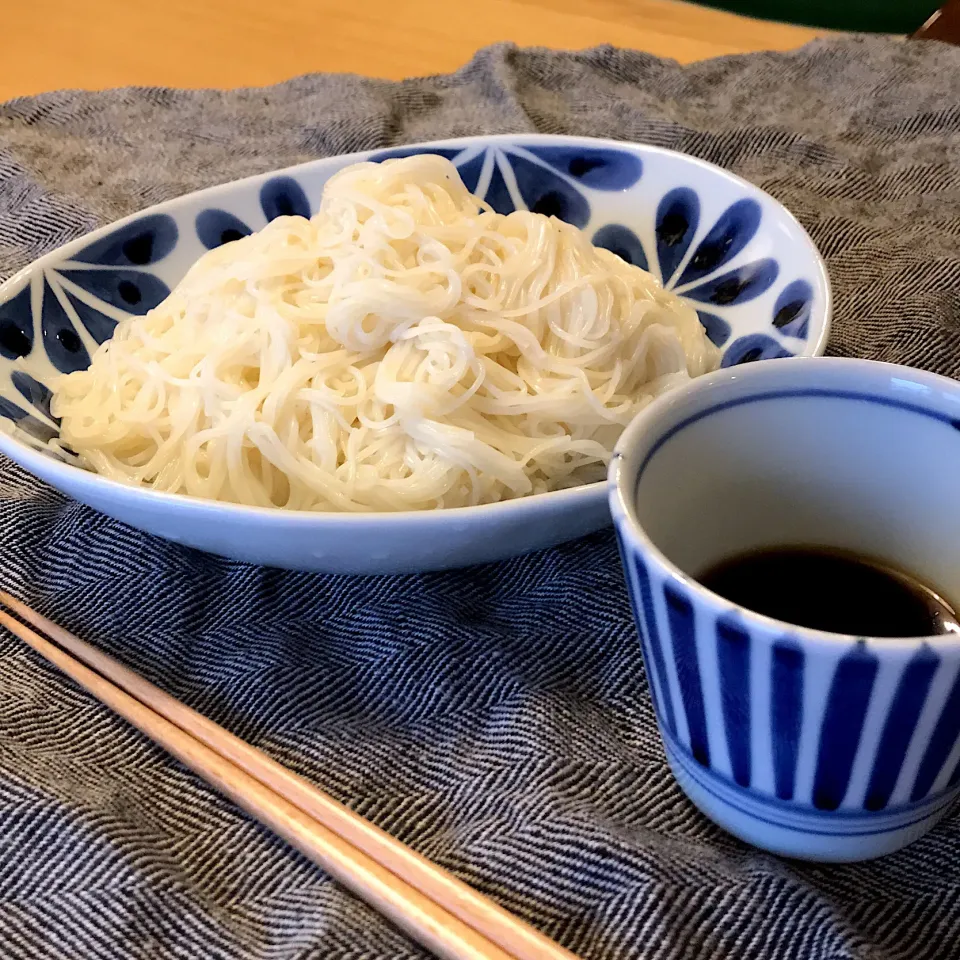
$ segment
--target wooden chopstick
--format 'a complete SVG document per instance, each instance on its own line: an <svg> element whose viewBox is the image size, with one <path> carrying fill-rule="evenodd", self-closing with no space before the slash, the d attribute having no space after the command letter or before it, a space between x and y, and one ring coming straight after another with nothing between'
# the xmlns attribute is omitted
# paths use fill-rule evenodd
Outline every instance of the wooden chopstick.
<svg viewBox="0 0 960 960"><path fill-rule="evenodd" d="M0 591L0 602L53 639L55 645L1 610L0 623L107 705L393 921L420 943L445 960L576 960L574 955L453 876L356 814L302 778L153 685L112 658L47 619L4 591Z"/></svg>

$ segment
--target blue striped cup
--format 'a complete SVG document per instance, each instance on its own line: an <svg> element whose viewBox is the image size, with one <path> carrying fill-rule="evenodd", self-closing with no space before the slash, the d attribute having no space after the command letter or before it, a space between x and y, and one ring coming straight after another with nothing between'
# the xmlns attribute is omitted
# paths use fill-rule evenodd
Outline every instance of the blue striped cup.
<svg viewBox="0 0 960 960"><path fill-rule="evenodd" d="M960 600L960 383L907 368L864 361L819 358L774 360L708 375L655 401L626 429L618 445L609 472L609 498L655 709L668 761L688 797L715 822L753 845L786 855L821 861L858 861L891 852L919 837L948 813L960 790L960 636L884 639L831 634L779 622L732 604L701 586L694 578L722 560L746 551L781 546L820 546L859 553L911 573L956 605Z"/></svg>

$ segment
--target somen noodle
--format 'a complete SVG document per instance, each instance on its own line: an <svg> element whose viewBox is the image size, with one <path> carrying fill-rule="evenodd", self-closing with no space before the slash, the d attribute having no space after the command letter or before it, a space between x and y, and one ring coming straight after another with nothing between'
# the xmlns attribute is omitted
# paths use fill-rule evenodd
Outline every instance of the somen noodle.
<svg viewBox="0 0 960 960"><path fill-rule="evenodd" d="M319 212L312 218L281 216L258 232L204 254L165 301L144 316L126 318L94 355L89 369L62 376L56 386L52 411L62 419L61 441L103 476L213 500L305 510L388 511L469 505L528 495L598 479L620 432L641 408L669 387L715 368L718 358L693 309L665 290L650 274L593 245L580 230L556 219L524 210L501 216L468 192L451 162L433 154L347 167L327 181Z"/></svg>

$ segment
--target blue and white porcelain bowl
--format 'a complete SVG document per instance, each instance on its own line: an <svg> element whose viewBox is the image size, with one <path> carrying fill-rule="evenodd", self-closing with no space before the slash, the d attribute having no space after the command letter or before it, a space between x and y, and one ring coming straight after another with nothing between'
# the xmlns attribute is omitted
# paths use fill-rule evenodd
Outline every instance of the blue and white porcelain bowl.
<svg viewBox="0 0 960 960"><path fill-rule="evenodd" d="M890 639L834 635L778 622L731 604L693 579L717 563L741 552L787 545L835 548L874 558L914 575L956 605L960 600L960 383L898 366L850 360L777 361L709 375L655 402L627 427L610 469L609 496L656 713L669 763L690 799L716 822L752 844L786 855L832 862L865 859L896 850L927 831L948 812L960 792L960 636Z"/></svg>
<svg viewBox="0 0 960 960"><path fill-rule="evenodd" d="M711 339L722 349L724 367L766 358L822 354L828 335L832 299L824 265L809 237L783 206L749 183L694 158L651 147L573 137L510 135L466 138L324 159L202 191L145 210L51 252L0 287L0 450L43 479L81 501L147 531L237 559L308 570L385 573L433 569L494 560L582 535L609 523L603 483L502 504L431 513L361 516L267 510L204 502L111 482L58 459L46 444L60 429L50 412L50 388L57 374L85 368L97 346L110 336L118 320L156 307L204 252L256 230L278 215L316 213L325 180L346 164L422 152L442 153L456 164L466 184L501 213L526 208L555 215L584 229L593 241L650 270L697 309Z"/></svg>

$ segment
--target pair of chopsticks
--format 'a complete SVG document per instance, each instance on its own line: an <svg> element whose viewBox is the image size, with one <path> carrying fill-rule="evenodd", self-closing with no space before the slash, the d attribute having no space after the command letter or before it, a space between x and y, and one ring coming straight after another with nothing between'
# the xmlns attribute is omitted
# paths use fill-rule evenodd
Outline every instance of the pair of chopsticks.
<svg viewBox="0 0 960 960"><path fill-rule="evenodd" d="M21 620L0 609L0 623L110 708L396 924L413 939L444 960L577 960L571 953L297 775L96 649L1 590L0 602ZM44 636L24 624L21 619L41 631Z"/></svg>

